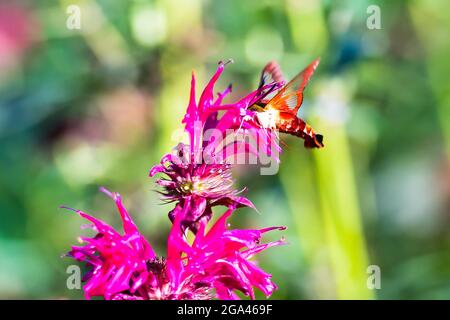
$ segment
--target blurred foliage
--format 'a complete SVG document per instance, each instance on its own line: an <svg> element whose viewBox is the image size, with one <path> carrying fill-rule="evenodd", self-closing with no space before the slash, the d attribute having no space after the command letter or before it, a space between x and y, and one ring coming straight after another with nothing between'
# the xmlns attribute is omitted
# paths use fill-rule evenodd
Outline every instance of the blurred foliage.
<svg viewBox="0 0 450 320"><path fill-rule="evenodd" d="M219 87L234 83L232 100L255 88L261 68L269 60L278 60L289 79L319 55L322 61L305 94L304 106L300 112L325 138L325 149L309 151L297 139L282 137L286 145L278 175L261 177L258 170L237 170L240 185L246 185L261 215L244 208L233 219L233 225L252 227L286 225L289 245L266 252L260 262L280 287L273 297L280 299L343 298L450 298L449 212L450 200L450 125L449 2L432 0L396 1L231 0L227 1L197 0L176 1L39 0L0 3L0 298L82 298L82 291L66 289L66 269L73 261L61 258L80 233L79 226L84 223L77 216L57 210L61 203L79 208L118 226L118 219L111 202L97 191L100 184L121 193L129 210L158 253L163 255L169 225L166 214L172 207L160 204L153 181L147 177L148 170L173 144L172 133L178 128L188 100L190 73L195 68L199 87L208 79L218 61L232 57L236 63L226 68ZM381 290L368 290L366 286L368 264L381 267ZM70 30L65 27L70 3L81 7L81 30ZM374 4L381 8L381 30L369 30L366 25L368 6Z"/></svg>

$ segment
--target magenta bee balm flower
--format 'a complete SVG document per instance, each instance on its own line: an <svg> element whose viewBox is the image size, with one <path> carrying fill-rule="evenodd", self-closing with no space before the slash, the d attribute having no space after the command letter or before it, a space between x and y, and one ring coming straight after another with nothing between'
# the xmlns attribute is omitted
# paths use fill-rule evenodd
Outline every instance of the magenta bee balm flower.
<svg viewBox="0 0 450 320"><path fill-rule="evenodd" d="M181 222L183 228L189 228L195 233L200 224L204 224L208 222L212 214L212 206L221 205L229 207L239 207L246 206L255 208L252 202L246 198L238 194L245 190L238 191L233 187L234 182L231 172L231 165L227 164L185 164L171 161L166 157L161 162L161 164L153 167L150 173L151 177L157 173L163 173L168 177L157 180L157 184L163 187L163 200L167 202L176 202L175 208L169 212L169 217L173 222L176 216L183 215Z"/></svg>
<svg viewBox="0 0 450 320"><path fill-rule="evenodd" d="M280 150L274 133L261 127L255 117L255 112L248 109L270 90L277 88L277 84L269 84L254 91L236 103L224 105L222 101L227 94L231 92L231 85L214 98L214 86L223 71L226 64L221 62L216 72L203 91L197 104L195 94L195 76L192 75L190 99L183 122L189 138L189 145L180 143L173 152L164 156L159 164L150 169L150 176L160 173L166 174L167 178L158 179L157 184L163 188L163 200L169 202L176 202L175 208L169 212L169 217L173 222L175 216L186 213L182 220L182 226L189 228L195 232L201 223L206 223L211 217L213 206L219 205L239 207L244 206L255 208L251 201L240 195L241 191L234 190L231 172L231 166L237 164L245 164L250 156L257 158L263 156L274 157ZM239 133L248 139L237 139ZM219 111L222 114L219 119Z"/></svg>
<svg viewBox="0 0 450 320"><path fill-rule="evenodd" d="M280 87L279 83L262 84L258 89L235 103L223 105L222 100L232 90L230 86L214 98L214 86L226 64L220 63L216 72L203 91L197 103L195 92L195 76L192 76L190 100L183 120L189 143L181 143L150 170L150 176L163 175L155 182L161 187L162 201L175 204L168 214L172 224L167 243L167 253L165 257L156 256L151 246L139 231L122 203L121 195L100 189L114 200L122 219L123 234L101 221L79 210L70 209L91 222L91 227L97 233L93 238L81 237L82 246L73 246L68 256L86 264L90 271L83 277L85 297L99 296L109 300L186 299L238 299L238 292L253 299L257 288L268 298L276 288L271 276L251 260L259 253L270 247L284 244L283 239L261 244L261 238L266 232L285 229L285 227L271 227L263 229L230 229L227 221L236 209L244 206L255 208L252 202L241 194L245 191L235 189L231 170L235 164L245 164L250 156L257 160L266 157L279 161L277 155L280 150L275 134L272 129L261 125L255 111L249 108ZM211 218L214 206L224 206L226 211L212 224ZM191 232L193 240L188 241Z"/></svg>
<svg viewBox="0 0 450 320"><path fill-rule="evenodd" d="M149 244L139 232L123 205L119 194L102 189L102 191L114 199L122 220L124 233L121 234L105 223L79 210L73 210L92 223L91 228L98 233L92 238L83 237L79 238L85 245L73 247L68 256L86 263L90 270L84 277L85 284L84 289L86 297L100 296L106 299L120 300L175 299L237 299L237 290L254 299L254 288L261 290L268 298L276 288L269 275L250 261L253 256L270 247L284 244L283 240L260 244L262 234L272 230L283 230L285 227L274 227L258 230L248 230L228 229L227 220L233 212L232 208L228 209L208 231L201 225L191 245L187 240L186 234L181 227L181 215L176 216L168 238L166 258L157 257Z"/></svg>

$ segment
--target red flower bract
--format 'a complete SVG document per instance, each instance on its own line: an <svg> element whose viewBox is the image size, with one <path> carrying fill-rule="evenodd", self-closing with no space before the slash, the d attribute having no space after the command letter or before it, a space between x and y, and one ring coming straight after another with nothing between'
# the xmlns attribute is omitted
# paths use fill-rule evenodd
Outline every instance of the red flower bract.
<svg viewBox="0 0 450 320"><path fill-rule="evenodd" d="M87 282L84 288L86 298L93 296L102 296L106 299L112 299L118 292L129 291L132 295L151 276L147 269L147 262L155 259L155 255L150 245L140 233L123 205L119 194L110 192L103 188L100 190L115 200L115 202L123 223L124 235L121 235L111 227L103 222L81 211L68 208L75 211L82 217L88 220L92 223L92 227L98 234L92 238L80 237L79 240L87 244L83 246L74 246L68 255L80 261L85 261L91 269L90 272L83 277Z"/></svg>
<svg viewBox="0 0 450 320"><path fill-rule="evenodd" d="M236 290L254 299L254 288L260 289L268 298L276 287L271 280L271 275L266 273L249 260L258 253L270 247L284 244L283 240L260 244L261 237L266 232L277 229L282 231L285 227L274 227L258 230L248 230L228 229L227 220L235 208L228 209L206 233L205 225L201 225L191 245L187 240L186 234L181 226L182 215L176 215L169 236L167 246L167 258L157 258L150 245L140 233L123 205L119 194L102 189L102 191L114 199L122 219L124 234L122 235L105 223L79 210L73 210L92 223L92 228L98 233L92 238L80 238L86 245L73 247L67 255L77 260L85 262L91 270L84 277L85 284L84 289L86 297L99 296L109 299L123 300L162 299L210 299L216 297L220 299L237 299Z"/></svg>

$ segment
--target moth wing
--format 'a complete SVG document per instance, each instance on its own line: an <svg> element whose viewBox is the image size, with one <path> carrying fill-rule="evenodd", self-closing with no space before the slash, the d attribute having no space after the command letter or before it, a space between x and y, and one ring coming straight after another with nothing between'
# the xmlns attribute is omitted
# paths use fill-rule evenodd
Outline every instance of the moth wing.
<svg viewBox="0 0 450 320"><path fill-rule="evenodd" d="M296 76L285 86L281 88L278 92L267 104L272 108L277 109L284 112L288 112L292 113L296 115L303 101L303 92L313 74L319 63L319 59L316 59Z"/></svg>

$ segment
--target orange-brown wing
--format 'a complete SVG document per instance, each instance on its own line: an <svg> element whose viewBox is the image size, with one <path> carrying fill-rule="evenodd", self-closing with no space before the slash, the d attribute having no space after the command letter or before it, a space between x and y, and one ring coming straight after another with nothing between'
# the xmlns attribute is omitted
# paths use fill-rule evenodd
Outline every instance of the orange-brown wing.
<svg viewBox="0 0 450 320"><path fill-rule="evenodd" d="M281 69L279 65L276 61L272 61L268 63L263 69L261 74L260 81L258 88L261 90L264 86L277 83L284 85L285 81ZM262 102L266 103L272 99L280 90L270 90L261 98Z"/></svg>
<svg viewBox="0 0 450 320"><path fill-rule="evenodd" d="M283 112L287 112L292 113L296 115L302 103L303 99L303 92L310 79L319 63L319 59L316 59L301 72L295 77L285 86L279 90L277 94L269 101L267 107L273 108L279 110Z"/></svg>
<svg viewBox="0 0 450 320"><path fill-rule="evenodd" d="M279 65L276 61L271 61L266 65L262 71L260 79L259 88L263 87L264 85L269 84L275 82L283 82L285 81Z"/></svg>

